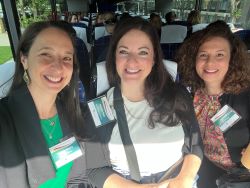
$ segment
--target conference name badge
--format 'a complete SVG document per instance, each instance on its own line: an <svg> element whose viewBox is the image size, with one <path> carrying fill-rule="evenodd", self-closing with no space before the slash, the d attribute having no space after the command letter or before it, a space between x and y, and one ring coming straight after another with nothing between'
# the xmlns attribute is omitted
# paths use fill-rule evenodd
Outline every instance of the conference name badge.
<svg viewBox="0 0 250 188"><path fill-rule="evenodd" d="M76 141L75 137L72 137L50 148L49 149L53 163L54 163L57 169L74 160L82 155L82 152L77 141Z"/></svg>
<svg viewBox="0 0 250 188"><path fill-rule="evenodd" d="M95 124L96 127L99 127L109 123L115 120L108 102L106 96L103 96L96 98L90 101L88 101L88 106Z"/></svg>
<svg viewBox="0 0 250 188"><path fill-rule="evenodd" d="M224 105L211 119L211 120L215 125L216 126L220 128L222 132L224 132L228 130L230 128L242 118L237 112L228 105Z"/></svg>

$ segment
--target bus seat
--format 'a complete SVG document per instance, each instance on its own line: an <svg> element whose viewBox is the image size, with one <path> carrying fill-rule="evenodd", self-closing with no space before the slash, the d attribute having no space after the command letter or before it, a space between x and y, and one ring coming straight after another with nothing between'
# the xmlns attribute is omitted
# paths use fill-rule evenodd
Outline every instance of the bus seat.
<svg viewBox="0 0 250 188"><path fill-rule="evenodd" d="M186 21L178 20L176 20L172 22L168 25L178 25L187 26L190 24Z"/></svg>
<svg viewBox="0 0 250 188"><path fill-rule="evenodd" d="M161 46L164 57L164 59L171 60L173 61L175 59L175 55L178 49L182 43L161 43Z"/></svg>
<svg viewBox="0 0 250 188"><path fill-rule="evenodd" d="M199 23L201 24L196 24L192 26L192 33L203 29L207 27L208 24L206 23Z"/></svg>
<svg viewBox="0 0 250 188"><path fill-rule="evenodd" d="M85 20L80 20L79 23L82 23L85 24L88 28L89 22Z"/></svg>
<svg viewBox="0 0 250 188"><path fill-rule="evenodd" d="M236 31L234 34L240 38L241 38L241 39L246 45L248 50L250 50L250 30L238 30L240 31Z"/></svg>
<svg viewBox="0 0 250 188"><path fill-rule="evenodd" d="M106 35L108 36L104 36L96 40L95 40L93 48L93 59L92 59L94 63L98 63L106 60L106 57L107 53L110 40L111 36L112 35Z"/></svg>
<svg viewBox="0 0 250 188"><path fill-rule="evenodd" d="M90 64L90 60L87 48L85 44L81 39L76 37L76 54L78 62L79 68L79 77L84 86L86 95L87 99L89 94L90 80L91 71Z"/></svg>
<svg viewBox="0 0 250 188"><path fill-rule="evenodd" d="M97 96L101 94L102 93L103 93L108 90L110 86L108 81L106 69L106 61L102 61L104 62L101 62L97 64L96 63L97 73L97 82L96 89L97 87L96 94Z"/></svg>
<svg viewBox="0 0 250 188"><path fill-rule="evenodd" d="M83 27L81 27L73 26L73 27L76 32L77 37L81 39L82 39L86 46L88 50L89 52L91 47L92 46L88 43L87 34L87 28Z"/></svg>
<svg viewBox="0 0 250 188"><path fill-rule="evenodd" d="M174 81L176 81L177 75L177 64L176 62L164 59L163 58L163 62L166 69Z"/></svg>
<svg viewBox="0 0 250 188"><path fill-rule="evenodd" d="M186 26L178 25L164 25L166 26L162 26L161 31L161 36L160 43L182 43L186 37L187 35L187 28Z"/></svg>
<svg viewBox="0 0 250 188"><path fill-rule="evenodd" d="M10 88L13 80L13 76L15 71L15 64L14 60L11 60L5 63L0 65L0 99L4 97L8 94Z"/></svg>
<svg viewBox="0 0 250 188"><path fill-rule="evenodd" d="M72 23L70 24L74 27L80 27L87 28L87 24L81 22L75 22L77 23Z"/></svg>
<svg viewBox="0 0 250 188"><path fill-rule="evenodd" d="M100 25L102 26L95 26L94 29L94 39L96 40L100 38L101 37L105 36L106 34L106 30L104 25Z"/></svg>

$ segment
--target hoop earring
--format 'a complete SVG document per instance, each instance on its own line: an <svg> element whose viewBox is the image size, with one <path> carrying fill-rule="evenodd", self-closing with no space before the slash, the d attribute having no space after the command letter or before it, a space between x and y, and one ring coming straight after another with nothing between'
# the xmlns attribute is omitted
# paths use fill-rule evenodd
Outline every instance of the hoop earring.
<svg viewBox="0 0 250 188"><path fill-rule="evenodd" d="M23 79L28 86L30 84L30 80L29 76L26 69L25 71L24 69Z"/></svg>

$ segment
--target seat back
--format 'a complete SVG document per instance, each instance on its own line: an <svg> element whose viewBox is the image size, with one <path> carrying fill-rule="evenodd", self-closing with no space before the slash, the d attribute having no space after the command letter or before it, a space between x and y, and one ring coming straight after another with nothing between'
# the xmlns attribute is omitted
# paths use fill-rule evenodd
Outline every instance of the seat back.
<svg viewBox="0 0 250 188"><path fill-rule="evenodd" d="M82 41L83 39L83 43L84 42L86 46L88 51L90 51L90 49L91 45L88 43L87 34L87 28L83 27L73 26L73 27L76 32L77 37L81 39Z"/></svg>
<svg viewBox="0 0 250 188"><path fill-rule="evenodd" d="M92 60L94 63L98 63L106 60L106 57L108 49L111 36L112 35L106 35L108 36L104 36L98 39L94 42L94 44L92 52L93 53L92 58L93 56Z"/></svg>
<svg viewBox="0 0 250 188"><path fill-rule="evenodd" d="M0 99L4 97L8 94L10 88L13 80L13 76L15 72L15 62L12 60L9 61L5 63L0 65Z"/></svg>
<svg viewBox="0 0 250 188"><path fill-rule="evenodd" d="M206 23L202 23L200 24L196 24L192 26L192 32L195 32L203 29L207 27L208 24Z"/></svg>
<svg viewBox="0 0 250 188"><path fill-rule="evenodd" d="M172 22L168 25L178 25L187 26L190 24L186 21L178 20L176 20Z"/></svg>
<svg viewBox="0 0 250 188"><path fill-rule="evenodd" d="M85 20L80 20L79 23L82 23L85 24L88 28L89 22Z"/></svg>
<svg viewBox="0 0 250 188"><path fill-rule="evenodd" d="M174 81L176 81L177 75L177 67L178 67L176 62L164 59L163 58L163 62L166 69Z"/></svg>
<svg viewBox="0 0 250 188"><path fill-rule="evenodd" d="M165 59L173 61L175 59L175 55L177 51L181 44L182 43L161 43L162 53L163 51L164 59Z"/></svg>
<svg viewBox="0 0 250 188"><path fill-rule="evenodd" d="M105 36L106 35L106 31L105 26L101 25L103 26L95 26L94 29L94 39L96 40L100 38L101 37Z"/></svg>
<svg viewBox="0 0 250 188"><path fill-rule="evenodd" d="M80 38L76 38L76 55L78 60L79 70L79 77L84 86L87 99L89 95L90 81L91 71L90 64L90 60L88 51L86 46L84 42Z"/></svg>
<svg viewBox="0 0 250 188"><path fill-rule="evenodd" d="M161 36L160 43L182 43L186 37L187 35L187 28L186 26L178 25L166 25L161 28Z"/></svg>
<svg viewBox="0 0 250 188"><path fill-rule="evenodd" d="M248 50L250 50L250 30L240 30L234 33L234 34L240 38L241 38L241 39L246 45Z"/></svg>
<svg viewBox="0 0 250 188"><path fill-rule="evenodd" d="M101 62L97 64L96 63L97 75L96 90L96 94L97 96L103 93L109 89L110 87L108 80L106 69L106 61L102 61L104 62Z"/></svg>

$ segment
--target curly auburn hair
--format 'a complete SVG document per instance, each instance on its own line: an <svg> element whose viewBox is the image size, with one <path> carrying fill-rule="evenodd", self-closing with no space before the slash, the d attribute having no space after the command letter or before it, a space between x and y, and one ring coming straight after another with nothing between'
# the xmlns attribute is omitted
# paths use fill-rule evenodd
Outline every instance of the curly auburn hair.
<svg viewBox="0 0 250 188"><path fill-rule="evenodd" d="M221 87L225 93L237 94L250 87L250 82L250 63L245 44L237 36L233 34L228 25L223 21L218 20L210 24L204 29L200 31L193 33L191 37L186 40L182 45L178 51L176 56L176 60L178 64L178 68L181 77L181 81L185 86L190 87L193 94L197 89L205 87L205 83L198 75L196 71L196 57L199 49L202 44L212 38L217 37L221 37L225 39L229 42L231 51L231 56L229 64L229 68L226 74L224 79L221 84Z"/></svg>

